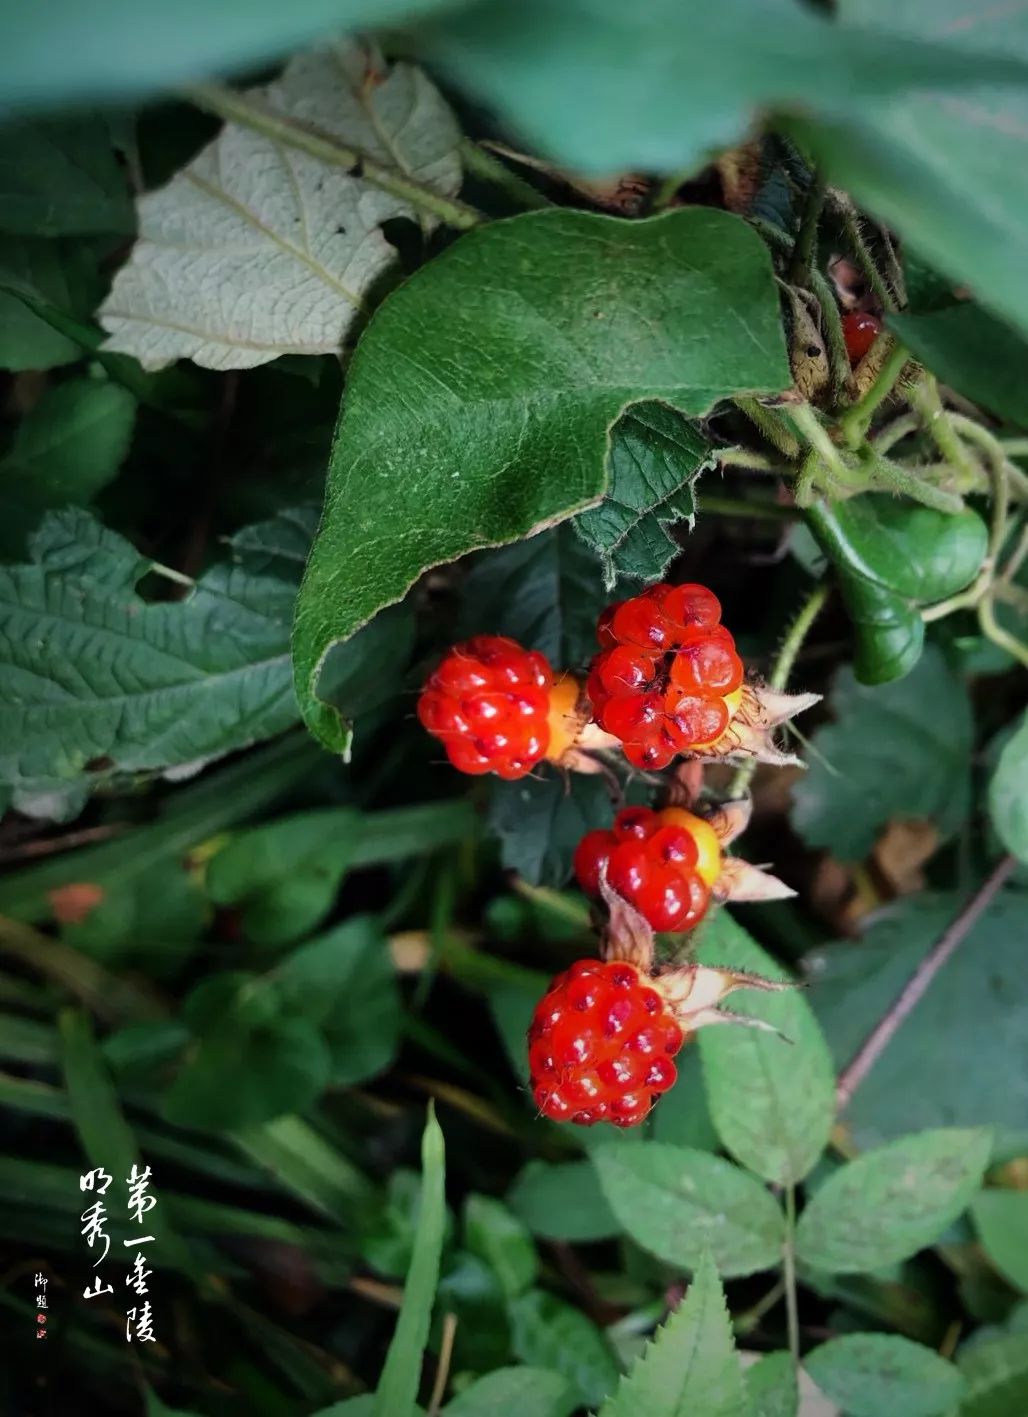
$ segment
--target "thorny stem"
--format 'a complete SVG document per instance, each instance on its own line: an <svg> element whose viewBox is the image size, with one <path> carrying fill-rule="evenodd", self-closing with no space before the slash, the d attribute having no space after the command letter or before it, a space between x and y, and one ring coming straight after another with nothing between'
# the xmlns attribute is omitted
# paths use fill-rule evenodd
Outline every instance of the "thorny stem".
<svg viewBox="0 0 1028 1417"><path fill-rule="evenodd" d="M853 448L863 440L876 411L892 393L909 358L908 351L900 343L895 343L883 362L877 378L859 401L846 411L840 420L840 426L847 444ZM892 339L887 333L878 338Z"/></svg>
<svg viewBox="0 0 1028 1417"><path fill-rule="evenodd" d="M909 401L913 409L918 413L927 432L938 448L944 459L965 476L973 480L976 474L975 464L955 431L951 417L945 409L938 391L937 382L933 376L926 374L909 390Z"/></svg>
<svg viewBox="0 0 1028 1417"><path fill-rule="evenodd" d="M807 285L814 265L815 245L818 228L825 201L827 189L823 180L814 172L807 193L799 227L794 243L788 278L791 284Z"/></svg>
<svg viewBox="0 0 1028 1417"><path fill-rule="evenodd" d="M822 316L822 331L827 341L831 381L831 391L833 403L838 401L845 387L851 371L839 309L826 278L816 268L811 271L811 286L817 297Z"/></svg>
<svg viewBox="0 0 1028 1417"><path fill-rule="evenodd" d="M783 1270L787 1315L788 1341L794 1367L798 1369L800 1352L798 1306L795 1255L795 1235L796 1221L795 1186L791 1183L785 1187L784 1193L786 1226L783 1247Z"/></svg>
<svg viewBox="0 0 1028 1417"><path fill-rule="evenodd" d="M837 447L809 404L788 405L788 416L805 442L814 452L827 469L830 475L845 486L851 483L850 471ZM816 471L815 466L812 472L804 479L812 481Z"/></svg>
<svg viewBox="0 0 1028 1417"><path fill-rule="evenodd" d="M899 416L880 430L871 440L876 451L884 455L896 444L921 427L920 419L913 413L907 413Z"/></svg>
<svg viewBox="0 0 1028 1417"><path fill-rule="evenodd" d="M359 176L372 185L410 203L414 207L459 230L469 229L484 221L483 215L467 205L444 196L394 168L383 165L359 149L350 146L306 123L301 123L286 114L217 84L193 84L183 90L183 95L201 109L262 134L270 140L306 153L317 160Z"/></svg>
<svg viewBox="0 0 1028 1417"><path fill-rule="evenodd" d="M784 456L791 460L797 459L802 451L798 441L777 413L761 404L756 399L745 396L737 396L732 401L739 410L748 418L767 440Z"/></svg>
<svg viewBox="0 0 1028 1417"><path fill-rule="evenodd" d="M840 214L847 237L862 273L883 307L887 311L894 311L897 307L896 301L871 254L860 225L860 219L849 201L836 199L835 205Z"/></svg>
<svg viewBox="0 0 1028 1417"><path fill-rule="evenodd" d="M466 170L481 180L503 192L520 207L526 209L542 209L554 205L546 196L509 167L491 152L469 138L463 138L460 144L460 156Z"/></svg>
<svg viewBox="0 0 1028 1417"><path fill-rule="evenodd" d="M1009 855L1004 857L931 948L885 1014L876 1025L839 1078L836 1091L836 1106L839 1113L845 1109L900 1027L924 995L941 969L945 965L1005 884L1018 863Z"/></svg>
<svg viewBox="0 0 1028 1417"><path fill-rule="evenodd" d="M781 646L768 682L770 688L776 692L784 692L802 646L814 622L828 599L830 588L826 582L821 582L813 589L794 620ZM741 797L748 787L756 768L756 759L748 759L737 770L728 789L729 800Z"/></svg>
<svg viewBox="0 0 1028 1417"><path fill-rule="evenodd" d="M772 473L785 472L784 467L779 461L741 447L728 447L717 451L716 458L719 464L725 466L735 466L750 470Z"/></svg>

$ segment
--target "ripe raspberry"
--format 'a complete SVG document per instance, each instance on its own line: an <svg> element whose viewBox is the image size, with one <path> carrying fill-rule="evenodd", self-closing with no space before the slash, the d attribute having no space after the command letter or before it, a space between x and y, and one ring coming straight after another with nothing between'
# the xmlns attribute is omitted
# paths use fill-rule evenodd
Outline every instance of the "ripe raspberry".
<svg viewBox="0 0 1028 1417"><path fill-rule="evenodd" d="M505 779L523 778L547 753L551 738L551 692L555 687L553 671L544 654L527 651L506 637L482 635L453 647L427 681L418 702L417 715L426 730L442 741L453 767L470 774L493 772Z"/></svg>
<svg viewBox="0 0 1028 1417"><path fill-rule="evenodd" d="M580 960L556 977L537 1007L527 1036L533 1095L541 1113L549 1119L590 1125L604 1120L625 1128L642 1122L658 1096L672 1086L678 1073L672 1059L686 1037L672 1010L653 982L634 965L618 961Z"/></svg>
<svg viewBox="0 0 1028 1417"><path fill-rule="evenodd" d="M597 631L601 651L592 662L587 688L599 726L622 742L624 756L636 767L655 770L665 767L677 754L712 743L723 734L736 707L744 669L730 633L719 623L721 608L717 598L703 586L692 584L676 586L657 584L639 596L609 608L600 618Z"/></svg>
<svg viewBox="0 0 1028 1417"><path fill-rule="evenodd" d="M883 327L881 321L873 315L865 312L851 311L842 316L842 327L846 349L852 366L857 365L871 347Z"/></svg>
<svg viewBox="0 0 1028 1417"><path fill-rule="evenodd" d="M627 807L618 813L612 830L595 830L582 837L573 860L577 880L588 895L600 895L600 874L605 868L608 884L643 915L654 931L682 931L690 929L703 917L710 903L711 890L721 873L722 859L719 839L709 823L681 808L668 808L658 812L642 807Z"/></svg>

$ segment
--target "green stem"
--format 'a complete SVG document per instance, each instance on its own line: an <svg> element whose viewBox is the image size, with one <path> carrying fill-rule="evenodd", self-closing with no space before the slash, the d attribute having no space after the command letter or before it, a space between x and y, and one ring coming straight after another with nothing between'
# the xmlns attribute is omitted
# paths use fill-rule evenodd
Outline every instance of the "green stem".
<svg viewBox="0 0 1028 1417"><path fill-rule="evenodd" d="M833 403L838 402L849 378L851 369L843 331L839 308L826 278L816 268L811 271L811 285L818 299L822 315L822 329L827 341L831 380L831 394Z"/></svg>
<svg viewBox="0 0 1028 1417"><path fill-rule="evenodd" d="M825 182L814 172L807 192L799 228L797 233L789 266L789 280L791 284L807 285L813 268L817 232L825 201L827 189Z"/></svg>
<svg viewBox="0 0 1028 1417"><path fill-rule="evenodd" d="M662 178L652 196L649 209L654 214L665 210L671 206L682 184L693 174L691 168L668 174Z"/></svg>
<svg viewBox="0 0 1028 1417"><path fill-rule="evenodd" d="M965 508L961 497L924 480L906 467L880 456L875 448L867 444L861 453L861 463L867 472L869 483L906 496L924 505L947 514L957 514Z"/></svg>
<svg viewBox="0 0 1028 1417"><path fill-rule="evenodd" d="M731 447L718 450L716 457L719 464L723 466L734 466L754 471L783 474L787 471L781 462L743 447Z"/></svg>
<svg viewBox="0 0 1028 1417"><path fill-rule="evenodd" d="M775 522L792 521L797 513L790 507L764 501L758 502L704 494L699 504L703 513L748 519Z"/></svg>
<svg viewBox="0 0 1028 1417"><path fill-rule="evenodd" d="M901 414L875 434L872 440L875 450L883 455L899 442L920 428L920 421L916 415L912 413Z"/></svg>
<svg viewBox="0 0 1028 1417"><path fill-rule="evenodd" d="M937 382L933 376L926 374L909 390L908 396L911 406L921 419L926 431L936 445L945 460L966 478L975 478L977 470L975 464L960 439L939 394Z"/></svg>
<svg viewBox="0 0 1028 1417"><path fill-rule="evenodd" d="M1007 457L1022 456L1028 456L1028 438L998 439Z"/></svg>
<svg viewBox="0 0 1028 1417"><path fill-rule="evenodd" d="M301 123L286 114L255 102L234 91L215 84L204 83L187 86L182 94L198 107L223 119L262 134L272 141L300 151L330 166L340 168L409 203L417 209L459 230L469 229L484 221L483 215L463 203L446 197L394 168L379 163L369 155L305 123Z"/></svg>
<svg viewBox="0 0 1028 1417"><path fill-rule="evenodd" d="M466 171L501 191L520 207L531 210L550 207L554 204L542 193L490 152L467 137L460 142L460 156Z"/></svg>
<svg viewBox="0 0 1028 1417"><path fill-rule="evenodd" d="M1009 445L996 438L990 431L966 416L952 411L946 411L946 417L950 427L963 439L974 443L984 451L990 466L1002 464L1008 492L1013 489L1021 500L1028 500L1028 477L1023 470L1009 461L1010 450Z"/></svg>
<svg viewBox="0 0 1028 1417"><path fill-rule="evenodd" d="M798 459L801 451L800 444L776 412L761 404L755 398L740 395L731 400L739 410L749 419L771 445L790 461Z"/></svg>
<svg viewBox="0 0 1028 1417"><path fill-rule="evenodd" d="M850 472L840 451L832 440L827 431L810 405L804 403L787 406L788 416L806 444L816 452L832 474L845 484L850 478Z"/></svg>
<svg viewBox="0 0 1028 1417"><path fill-rule="evenodd" d="M885 311L894 311L897 307L896 300L887 285L868 247L861 228L860 219L852 205L847 200L836 203L849 242L862 272Z"/></svg>
<svg viewBox="0 0 1028 1417"><path fill-rule="evenodd" d="M848 446L852 448L857 446L864 438L876 411L892 393L909 358L908 350L899 343L895 343L883 362L876 379L860 400L846 411L839 423ZM892 340L892 336L885 333L878 338Z"/></svg>
<svg viewBox="0 0 1028 1417"><path fill-rule="evenodd" d="M770 688L776 692L784 692L800 651L814 622L826 603L830 590L828 582L820 582L814 587L796 616L782 643L768 682ZM749 759L738 768L729 786L728 795L731 799L739 797L746 791L755 771L756 759Z"/></svg>
<svg viewBox="0 0 1028 1417"><path fill-rule="evenodd" d="M800 1339L795 1251L796 1210L794 1185L789 1183L784 1191L786 1225L783 1246L783 1270L787 1315L788 1343L794 1366L798 1370L800 1355Z"/></svg>

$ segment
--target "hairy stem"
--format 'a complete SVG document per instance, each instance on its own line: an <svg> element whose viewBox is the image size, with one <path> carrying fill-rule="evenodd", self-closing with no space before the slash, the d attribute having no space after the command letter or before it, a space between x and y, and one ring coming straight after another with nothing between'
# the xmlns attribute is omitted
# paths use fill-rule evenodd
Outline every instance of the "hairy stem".
<svg viewBox="0 0 1028 1417"><path fill-rule="evenodd" d="M466 171L501 191L523 209L542 209L554 205L549 199L492 153L472 140L464 137L460 144L460 155Z"/></svg>
<svg viewBox="0 0 1028 1417"><path fill-rule="evenodd" d="M945 460L964 476L973 479L976 474L976 466L955 430L952 421L943 404L939 394L937 382L933 376L926 374L908 391L909 402L921 419L926 431L934 442Z"/></svg>
<svg viewBox="0 0 1028 1417"><path fill-rule="evenodd" d="M879 408L893 392L909 358L908 351L900 343L895 343L885 358L874 382L859 401L847 410L839 423L848 446L855 447L863 440L874 416ZM891 336L886 333L877 338L891 340Z"/></svg>
<svg viewBox="0 0 1028 1417"><path fill-rule="evenodd" d="M446 197L394 168L383 165L367 154L310 125L225 87L214 84L195 84L183 89L183 95L198 107L223 119L262 134L270 140L306 153L317 160L359 176L370 184L408 202L417 209L457 229L466 230L484 221L483 215L463 203Z"/></svg>
<svg viewBox="0 0 1028 1417"><path fill-rule="evenodd" d="M884 309L893 312L897 307L896 301L884 279L871 253L862 231L860 218L851 203L848 199L835 202L848 239L862 273Z"/></svg>
<svg viewBox="0 0 1028 1417"><path fill-rule="evenodd" d="M800 651L813 624L828 599L830 588L827 582L822 582L814 587L795 618L783 641L768 681L769 688L777 692L784 692ZM738 768L728 788L728 799L741 797L748 787L756 768L756 759L749 759Z"/></svg>
<svg viewBox="0 0 1028 1417"><path fill-rule="evenodd" d="M788 278L791 284L807 285L814 265L815 246L818 228L826 197L826 183L814 172L806 197L788 271Z"/></svg>
<svg viewBox="0 0 1028 1417"><path fill-rule="evenodd" d="M801 450L800 445L776 410L771 409L759 403L756 399L746 396L737 396L731 401L754 425L771 445L785 457L791 461L798 458Z"/></svg>
<svg viewBox="0 0 1028 1417"><path fill-rule="evenodd" d="M836 1105L839 1112L845 1109L900 1027L924 995L939 972L966 937L1007 881L1017 864L1013 857L1005 856L932 947L882 1018L881 1018L839 1078L836 1091Z"/></svg>

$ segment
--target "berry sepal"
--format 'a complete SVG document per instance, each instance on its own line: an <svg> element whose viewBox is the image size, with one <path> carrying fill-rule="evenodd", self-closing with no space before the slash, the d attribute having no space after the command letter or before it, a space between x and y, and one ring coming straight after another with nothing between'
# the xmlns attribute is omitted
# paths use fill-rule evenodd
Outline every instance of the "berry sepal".
<svg viewBox="0 0 1028 1417"><path fill-rule="evenodd" d="M709 761L737 763L753 758L760 762L776 766L802 766L802 761L793 754L781 750L774 742L775 730L799 714L820 702L822 695L811 693L792 695L779 692L764 686L749 683L742 686L740 700L728 726L718 739L707 745L696 745L689 749L689 755Z"/></svg>

